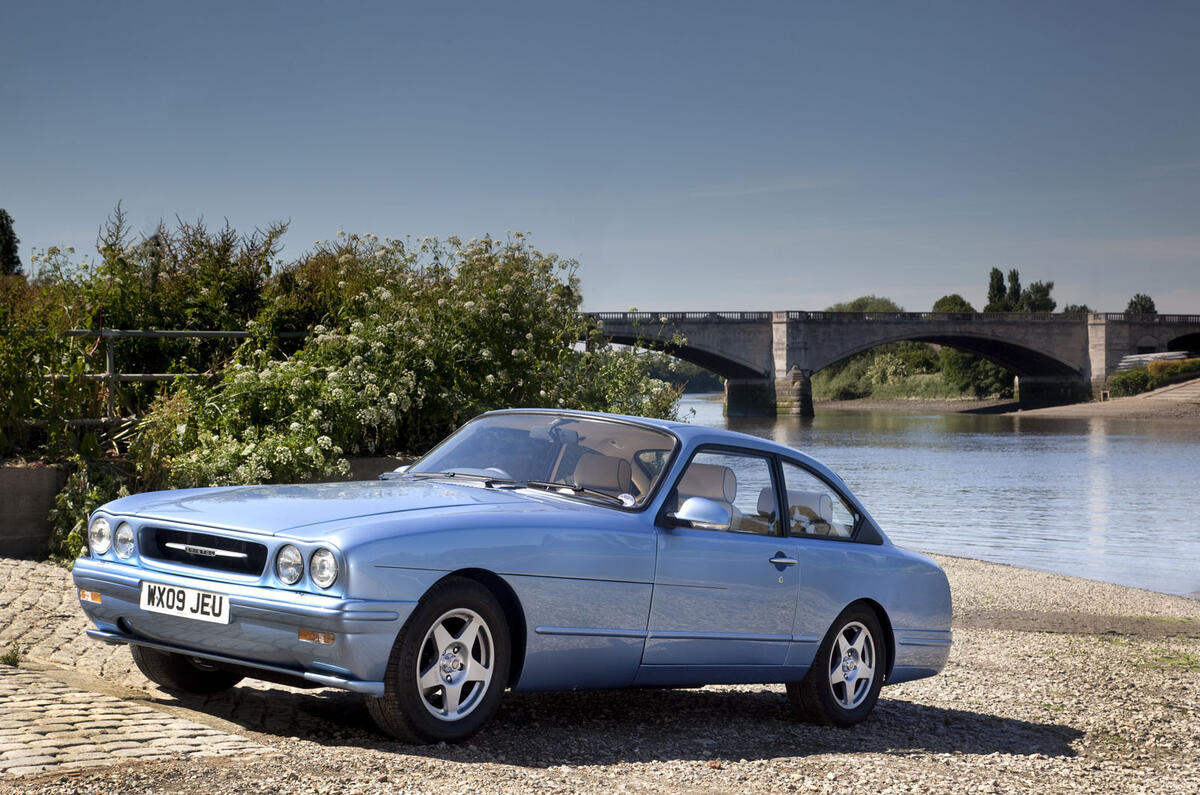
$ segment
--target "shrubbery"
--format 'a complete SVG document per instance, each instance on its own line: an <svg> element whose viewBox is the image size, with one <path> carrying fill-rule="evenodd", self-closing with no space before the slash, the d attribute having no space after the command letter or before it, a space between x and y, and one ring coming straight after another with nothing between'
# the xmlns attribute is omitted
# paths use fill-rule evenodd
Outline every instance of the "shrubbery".
<svg viewBox="0 0 1200 795"><path fill-rule="evenodd" d="M1150 362L1145 369L1135 369L1117 373L1108 379L1108 389L1113 397L1129 396L1152 390L1168 384L1189 373L1200 372L1200 358L1179 360Z"/></svg>
<svg viewBox="0 0 1200 795"><path fill-rule="evenodd" d="M47 457L74 456L75 469L57 503L52 549L67 557L80 547L86 513L120 493L154 488L293 481L346 470L345 456L423 451L470 417L488 409L519 406L555 406L663 417L673 417L680 390L650 375L650 362L636 350L612 348L579 312L581 300L575 262L533 249L524 237L404 241L340 234L292 263L272 268L282 224L248 237L186 224L131 244L119 210L101 236L99 263L71 263L68 252L52 249L37 257L41 267L34 278L4 277L0 290L0 376L6 451L37 448ZM67 327L249 328L249 341L123 346L121 370L142 372L209 371L210 379L181 379L134 394L122 407L143 417L119 439L105 439L106 459L78 455L79 438L65 431L64 419L102 414L103 392L77 378L85 371L103 371L103 349L95 340L62 337ZM309 331L304 340L279 340L279 332ZM42 437L13 438L22 428L41 428ZM52 384L36 377L52 373L69 376ZM123 463L110 457L118 448L129 451Z"/></svg>

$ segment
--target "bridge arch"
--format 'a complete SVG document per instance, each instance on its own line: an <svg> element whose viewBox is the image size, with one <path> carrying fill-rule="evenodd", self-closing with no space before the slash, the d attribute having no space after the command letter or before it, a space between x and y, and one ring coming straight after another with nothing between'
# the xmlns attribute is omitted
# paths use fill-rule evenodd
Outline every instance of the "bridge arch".
<svg viewBox="0 0 1200 795"><path fill-rule="evenodd" d="M771 373L759 364L746 361L744 357L739 357L686 342L682 344L677 344L667 341L617 332L618 333L605 333L605 337L614 343L659 350L708 370L726 379L761 379L770 377Z"/></svg>
<svg viewBox="0 0 1200 795"><path fill-rule="evenodd" d="M1167 345L1166 350L1171 351L1187 351L1200 353L1200 332L1194 332L1192 333L1183 335L1170 340Z"/></svg>
<svg viewBox="0 0 1200 795"><path fill-rule="evenodd" d="M1020 343L980 334L907 332L889 335L847 346L839 350L825 351L809 363L813 374L859 353L895 342L912 341L941 345L978 355L1003 367L1019 376L1070 377L1083 377L1080 368L1062 360L1051 354Z"/></svg>

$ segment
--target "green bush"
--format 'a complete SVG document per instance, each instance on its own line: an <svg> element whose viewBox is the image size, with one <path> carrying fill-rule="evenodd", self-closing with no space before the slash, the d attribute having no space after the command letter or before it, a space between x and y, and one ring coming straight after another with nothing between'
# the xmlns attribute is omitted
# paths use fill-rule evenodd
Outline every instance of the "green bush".
<svg viewBox="0 0 1200 795"><path fill-rule="evenodd" d="M1117 373L1108 379L1108 387L1111 395L1115 397L1130 396L1147 391L1155 386L1156 380L1147 369L1136 369Z"/></svg>

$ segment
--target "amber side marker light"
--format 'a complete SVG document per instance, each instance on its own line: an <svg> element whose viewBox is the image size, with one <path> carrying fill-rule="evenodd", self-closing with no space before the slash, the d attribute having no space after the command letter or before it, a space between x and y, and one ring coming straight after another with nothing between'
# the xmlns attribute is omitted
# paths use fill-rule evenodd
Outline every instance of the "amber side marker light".
<svg viewBox="0 0 1200 795"><path fill-rule="evenodd" d="M323 645L332 645L335 641L335 633L321 632L302 629L298 631L298 639L302 641L315 643Z"/></svg>
<svg viewBox="0 0 1200 795"><path fill-rule="evenodd" d="M80 600L100 604L101 602L101 597L100 593L81 589L79 595Z"/></svg>

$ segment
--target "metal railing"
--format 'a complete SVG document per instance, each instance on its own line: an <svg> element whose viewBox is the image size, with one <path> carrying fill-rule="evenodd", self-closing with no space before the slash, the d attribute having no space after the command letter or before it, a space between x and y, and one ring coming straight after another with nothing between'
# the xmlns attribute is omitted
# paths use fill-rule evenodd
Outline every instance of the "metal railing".
<svg viewBox="0 0 1200 795"><path fill-rule="evenodd" d="M951 312L843 312L790 310L786 312L788 320L846 321L962 321L985 320L989 321L1077 323L1086 321L1090 313L990 312L963 313ZM718 311L656 312L639 310L631 312L587 312L587 316L603 321L619 321L643 323L682 321L755 321L772 320L774 312L765 311ZM1200 315L1159 314L1093 313L1107 320L1167 324L1181 323L1200 324Z"/></svg>
<svg viewBox="0 0 1200 795"><path fill-rule="evenodd" d="M105 417L68 420L68 424L80 426L110 424L118 420L116 409L116 392L118 384L125 382L145 382L168 381L178 378L193 378L204 377L206 373L183 372L179 373L123 373L118 370L116 362L115 341L122 338L159 339L191 338L196 339L247 339L251 334L247 331L193 330L168 330L72 329L64 332L65 336L103 339L105 346L105 373L85 373L79 376L83 381L105 383L107 387ZM309 332L278 332L274 336L281 339L295 339L307 337ZM73 376L51 375L50 379L57 381L69 380Z"/></svg>

